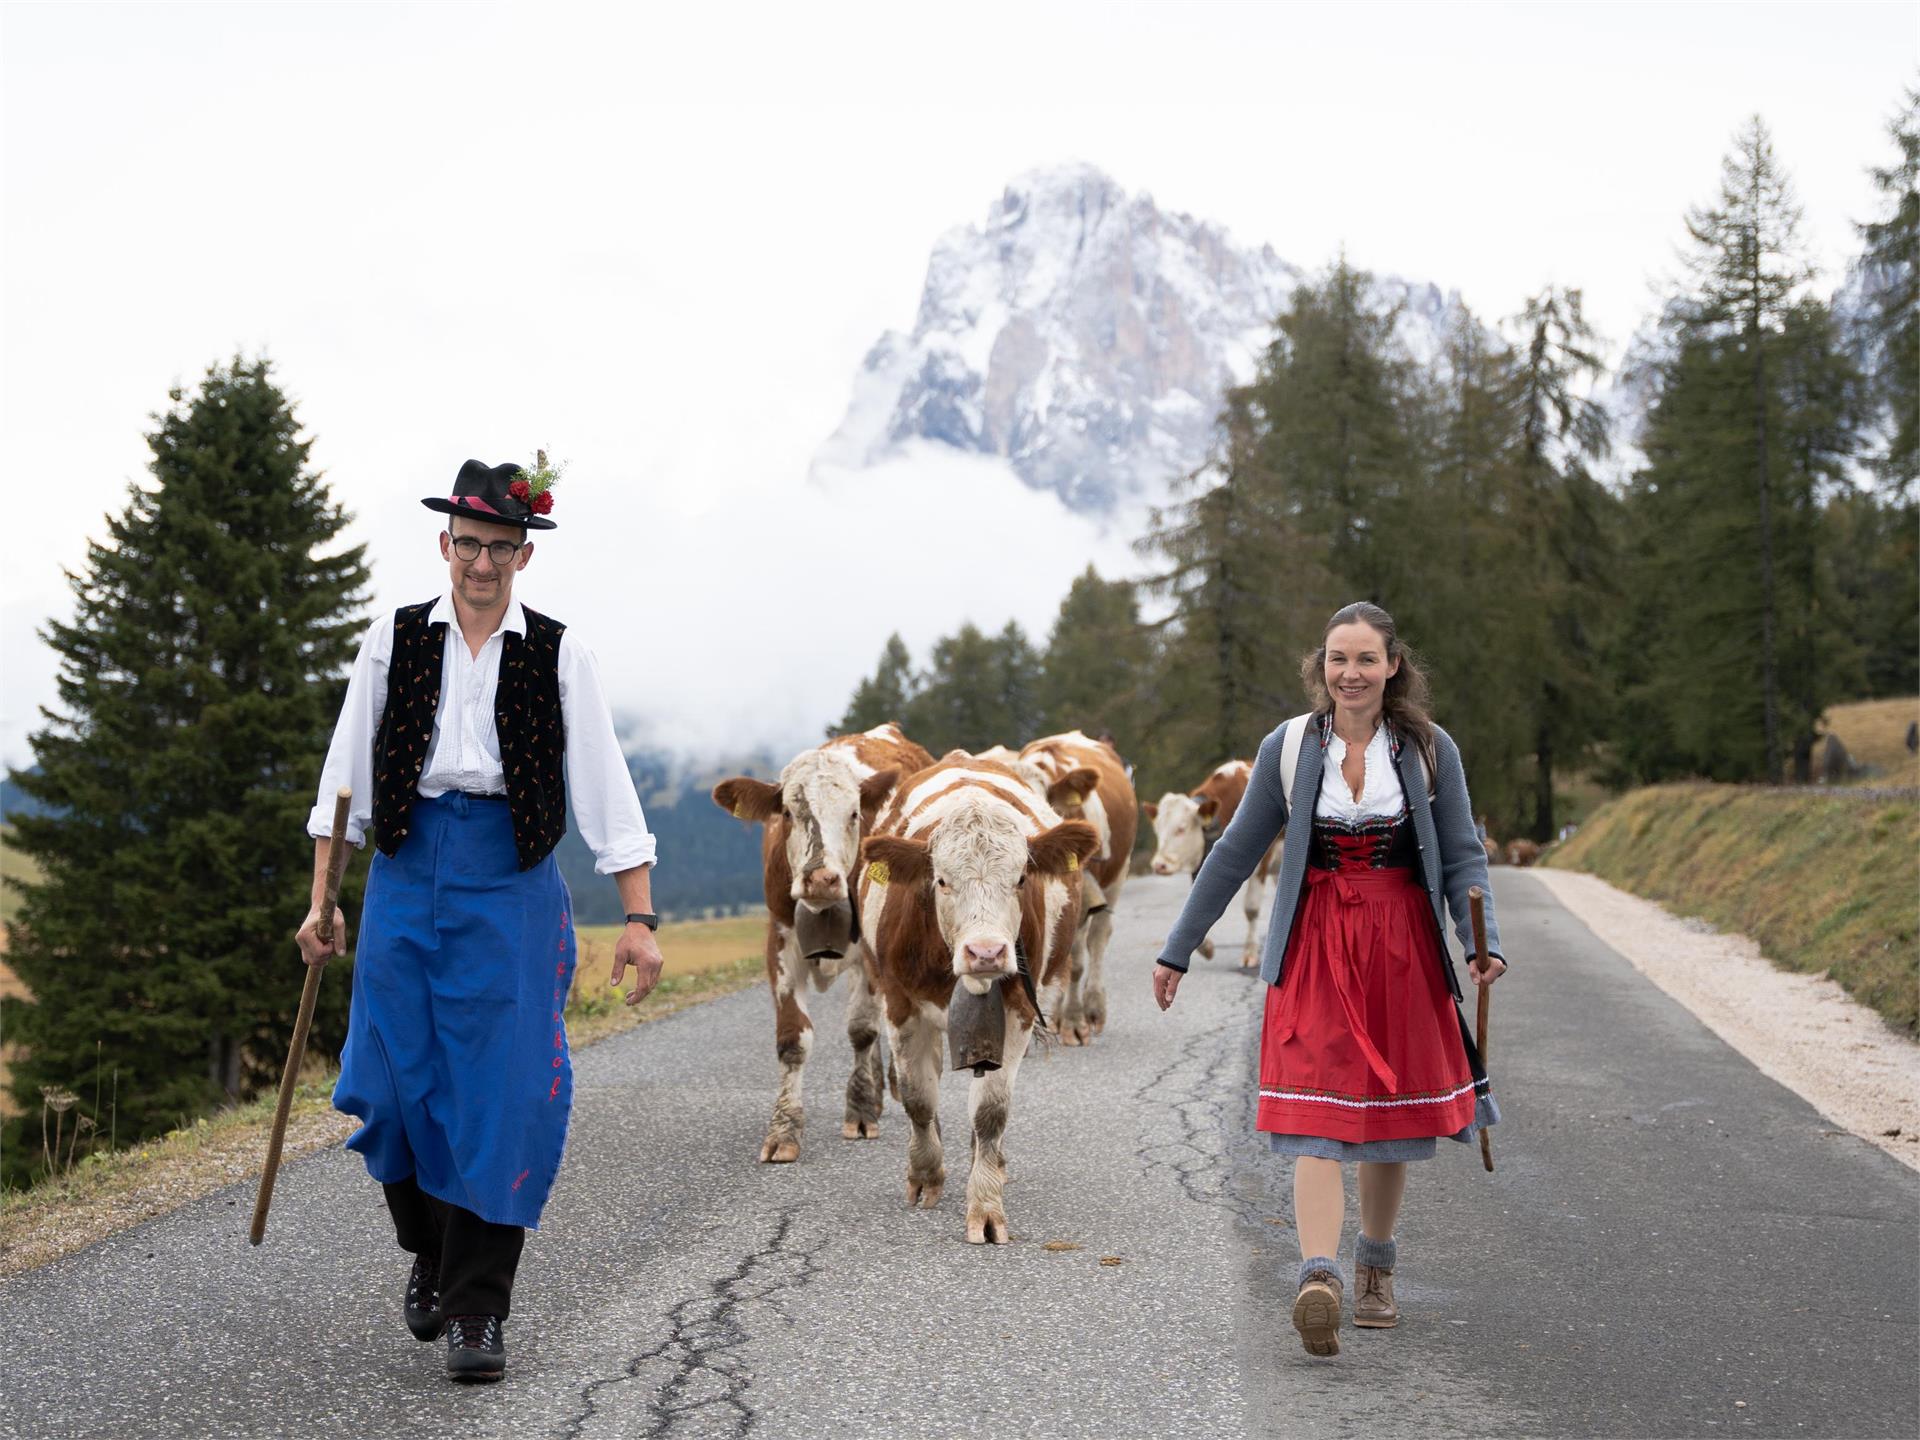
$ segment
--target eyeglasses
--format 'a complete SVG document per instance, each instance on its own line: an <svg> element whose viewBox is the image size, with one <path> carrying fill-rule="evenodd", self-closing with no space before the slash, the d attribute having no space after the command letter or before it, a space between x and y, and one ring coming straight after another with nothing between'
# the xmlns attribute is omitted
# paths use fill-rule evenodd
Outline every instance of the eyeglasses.
<svg viewBox="0 0 1920 1440"><path fill-rule="evenodd" d="M514 542L495 540L485 545L493 564L503 568L513 563L519 551L527 542ZM477 559L483 547L482 543L476 536L450 536L453 551L464 561L471 562Z"/></svg>

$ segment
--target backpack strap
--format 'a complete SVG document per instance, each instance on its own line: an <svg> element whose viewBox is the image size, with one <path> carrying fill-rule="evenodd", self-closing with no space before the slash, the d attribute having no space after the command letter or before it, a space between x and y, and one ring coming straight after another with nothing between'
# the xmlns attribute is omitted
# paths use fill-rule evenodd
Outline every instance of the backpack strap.
<svg viewBox="0 0 1920 1440"><path fill-rule="evenodd" d="M1312 711L1289 719L1286 725L1280 762L1287 801L1289 824L1295 808L1295 792L1297 780L1298 760L1307 726L1318 718Z"/></svg>

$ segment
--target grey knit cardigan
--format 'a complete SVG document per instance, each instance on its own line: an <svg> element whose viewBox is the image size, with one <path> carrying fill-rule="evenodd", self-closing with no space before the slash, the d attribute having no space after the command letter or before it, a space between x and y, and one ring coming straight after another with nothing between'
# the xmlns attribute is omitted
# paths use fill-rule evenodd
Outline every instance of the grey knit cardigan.
<svg viewBox="0 0 1920 1440"><path fill-rule="evenodd" d="M1501 955L1484 849L1478 838L1460 755L1450 735L1435 725L1432 796L1415 746L1393 737L1398 775L1410 801L1424 881L1440 936L1445 934L1444 906L1451 911L1464 949L1473 949L1467 891L1476 884L1486 893L1483 905L1490 953ZM1285 721L1262 741L1244 797L1232 820L1199 869L1187 899L1163 947L1159 963L1185 972L1191 955L1288 822L1287 787L1281 779ZM1278 985L1306 874L1308 825L1302 825L1297 843L1285 844L1260 966L1261 979ZM1294 794L1318 801L1323 769L1323 726L1310 719L1299 749ZM1452 960L1445 965L1449 988L1457 1000L1464 994Z"/></svg>

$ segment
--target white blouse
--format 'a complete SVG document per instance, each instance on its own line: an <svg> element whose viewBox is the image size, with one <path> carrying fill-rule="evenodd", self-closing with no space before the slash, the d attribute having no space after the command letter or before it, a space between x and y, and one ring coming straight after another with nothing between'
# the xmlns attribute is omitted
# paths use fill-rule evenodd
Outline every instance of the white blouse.
<svg viewBox="0 0 1920 1440"><path fill-rule="evenodd" d="M593 655L568 629L562 633L557 666L564 729L566 796L582 837L596 856L596 874L611 874L656 861L656 848L618 742ZM469 651L454 614L450 595L443 594L428 616L429 624L447 622L439 709L417 792L428 799L455 790L481 794L504 794L506 790L494 701L506 631L525 635L524 609L518 599L511 601L498 629L485 641L477 657ZM390 613L372 623L363 641L328 753L307 832L317 839L331 834L334 797L343 785L353 790L346 838L361 846L372 817L372 764L375 733L385 709L394 625Z"/></svg>
<svg viewBox="0 0 1920 1440"><path fill-rule="evenodd" d="M1393 761L1387 729L1383 723L1377 726L1363 754L1364 777L1360 798L1356 800L1341 770L1349 747L1337 733L1332 733L1324 753L1322 782L1315 816L1352 824L1374 818L1397 818L1406 806L1405 794Z"/></svg>

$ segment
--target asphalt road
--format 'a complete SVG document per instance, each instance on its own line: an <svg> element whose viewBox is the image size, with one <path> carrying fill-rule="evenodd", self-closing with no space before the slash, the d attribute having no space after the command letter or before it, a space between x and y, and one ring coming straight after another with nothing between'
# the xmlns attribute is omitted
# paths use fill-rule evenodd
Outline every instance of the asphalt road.
<svg viewBox="0 0 1920 1440"><path fill-rule="evenodd" d="M755 1162L776 1079L766 993L751 991L647 1026L582 1054L569 1154L543 1232L530 1239L508 1332L510 1378L499 1387L459 1388L442 1379L440 1348L411 1341L398 1313L406 1266L359 1160L336 1148L282 1173L267 1245L246 1245L251 1189L229 1189L63 1261L0 1283L0 1433L17 1436L967 1437L1654 1435L1910 1436L1920 1433L1920 1177L1826 1122L1723 1045L1519 872L1496 871L1496 900L1515 971L1497 988L1492 1062L1507 1121L1495 1133L1496 1175L1459 1145L1415 1171L1401 1230L1399 1330L1344 1333L1339 1358L1305 1357L1287 1320L1295 1258L1288 1171L1251 1134L1257 983L1236 970L1238 920L1220 926L1220 959L1197 964L1171 1014L1152 1010L1145 974L1186 884L1136 877L1119 907L1112 1024L1093 1049L1036 1055L1023 1066L1008 1132L1010 1247L964 1244L965 1076L946 1079L949 1190L936 1212L904 1208L905 1118L890 1102L879 1141L844 1142L837 1133L847 1057L837 996L817 997L807 1146L797 1166Z"/></svg>

